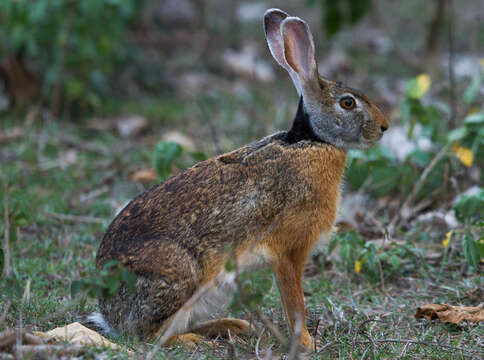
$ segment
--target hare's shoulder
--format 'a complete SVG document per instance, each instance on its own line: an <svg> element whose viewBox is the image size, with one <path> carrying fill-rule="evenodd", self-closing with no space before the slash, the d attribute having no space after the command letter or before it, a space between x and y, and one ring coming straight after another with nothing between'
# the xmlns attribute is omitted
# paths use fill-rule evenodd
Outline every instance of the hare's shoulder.
<svg viewBox="0 0 484 360"><path fill-rule="evenodd" d="M302 163L312 158L331 157L339 157L339 150L331 145L319 142L311 141L301 141L294 143L288 141L288 133L285 131L281 131L249 144L241 148L219 156L214 159L228 165L235 164L239 164L249 166L259 166L267 167L268 163L282 158L282 162L294 161Z"/></svg>

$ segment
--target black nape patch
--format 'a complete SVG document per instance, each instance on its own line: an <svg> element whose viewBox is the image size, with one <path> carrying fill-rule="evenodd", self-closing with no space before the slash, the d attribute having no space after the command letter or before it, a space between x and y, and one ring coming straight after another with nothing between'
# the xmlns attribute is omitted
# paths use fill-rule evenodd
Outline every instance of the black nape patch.
<svg viewBox="0 0 484 360"><path fill-rule="evenodd" d="M300 96L297 112L292 125L291 129L287 132L285 140L289 143L296 143L303 140L306 140L322 142L314 133L310 125L309 117L305 110L304 111L303 100Z"/></svg>

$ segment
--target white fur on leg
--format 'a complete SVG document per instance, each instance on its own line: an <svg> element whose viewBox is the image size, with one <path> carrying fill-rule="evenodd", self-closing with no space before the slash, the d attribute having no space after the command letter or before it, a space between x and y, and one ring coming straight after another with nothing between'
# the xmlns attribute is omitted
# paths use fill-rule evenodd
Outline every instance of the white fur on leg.
<svg viewBox="0 0 484 360"><path fill-rule="evenodd" d="M98 312L95 312L90 315L87 318L88 321L98 327L101 328L103 333L112 337L118 337L119 335L108 323L102 314Z"/></svg>

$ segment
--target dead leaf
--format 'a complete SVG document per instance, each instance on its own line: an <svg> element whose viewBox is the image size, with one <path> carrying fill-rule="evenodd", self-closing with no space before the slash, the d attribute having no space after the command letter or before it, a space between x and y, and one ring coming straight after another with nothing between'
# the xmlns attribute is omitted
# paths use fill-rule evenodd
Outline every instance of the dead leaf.
<svg viewBox="0 0 484 360"><path fill-rule="evenodd" d="M156 171L153 169L143 169L138 171L131 175L130 180L133 182L139 181L145 184L150 184L154 182L158 177Z"/></svg>
<svg viewBox="0 0 484 360"><path fill-rule="evenodd" d="M484 304L474 307L454 306L446 304L427 304L418 308L414 318L418 319L424 318L428 320L433 320L437 319L444 323L452 323L457 324L464 320L477 323L480 322L484 322Z"/></svg>
<svg viewBox="0 0 484 360"><path fill-rule="evenodd" d="M21 136L21 129L17 127L14 128L5 130L5 132L1 133L0 134L0 143L2 143L10 141L19 139Z"/></svg>
<svg viewBox="0 0 484 360"><path fill-rule="evenodd" d="M185 135L177 131L171 131L167 132L163 135L162 140L170 142L174 142L179 144L185 149L189 151L195 151L195 145L192 139Z"/></svg>
<svg viewBox="0 0 484 360"><path fill-rule="evenodd" d="M106 347L117 350L122 348L118 345L113 343L98 333L84 326L78 322L75 322L63 327L59 327L46 332L34 332L34 334L48 341L62 341L80 345L92 345Z"/></svg>
<svg viewBox="0 0 484 360"><path fill-rule="evenodd" d="M135 136L139 134L148 127L148 121L145 117L138 115L129 116L120 118L116 121L116 127L119 133L122 137L126 137Z"/></svg>

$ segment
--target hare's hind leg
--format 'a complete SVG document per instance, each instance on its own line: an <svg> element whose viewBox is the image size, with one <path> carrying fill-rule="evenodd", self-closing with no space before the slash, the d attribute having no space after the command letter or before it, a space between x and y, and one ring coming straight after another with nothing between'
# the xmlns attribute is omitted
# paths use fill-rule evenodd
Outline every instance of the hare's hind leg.
<svg viewBox="0 0 484 360"><path fill-rule="evenodd" d="M230 335L237 335L248 334L252 329L249 322L241 319L231 318L222 318L220 319L212 320L201 323L196 325L189 330L193 331L195 333L200 334L206 337L211 338L219 336L226 337Z"/></svg>

